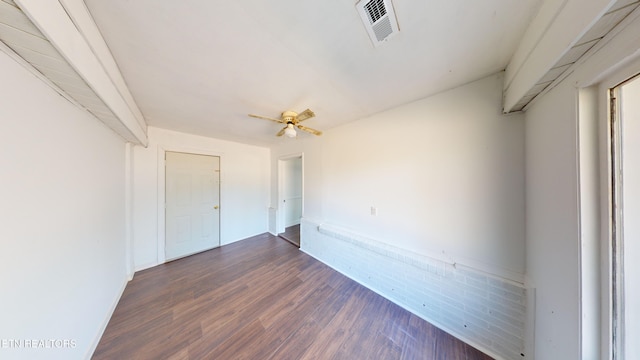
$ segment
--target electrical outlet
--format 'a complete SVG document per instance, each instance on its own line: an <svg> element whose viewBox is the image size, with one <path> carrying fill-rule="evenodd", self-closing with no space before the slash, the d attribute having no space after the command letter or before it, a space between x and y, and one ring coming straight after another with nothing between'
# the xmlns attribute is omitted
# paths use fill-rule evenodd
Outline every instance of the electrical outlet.
<svg viewBox="0 0 640 360"><path fill-rule="evenodd" d="M372 205L370 209L370 213L372 216L376 216L377 214L377 208L373 206Z"/></svg>

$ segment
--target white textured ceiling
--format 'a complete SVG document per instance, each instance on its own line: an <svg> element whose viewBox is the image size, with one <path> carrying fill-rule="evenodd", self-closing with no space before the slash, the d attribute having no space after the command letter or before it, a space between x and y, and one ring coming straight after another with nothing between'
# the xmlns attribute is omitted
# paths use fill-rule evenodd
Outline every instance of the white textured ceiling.
<svg viewBox="0 0 640 360"><path fill-rule="evenodd" d="M400 33L378 48L372 45L355 7L355 1L245 0L239 1L186 0L84 0L104 37L136 101L149 125L207 136L260 145L292 140L273 136L281 127L273 122L247 117L248 112L277 118L283 110L301 111L309 107L317 114L304 125L324 130L475 80L505 68L527 26L539 7L539 0L393 0Z"/></svg>

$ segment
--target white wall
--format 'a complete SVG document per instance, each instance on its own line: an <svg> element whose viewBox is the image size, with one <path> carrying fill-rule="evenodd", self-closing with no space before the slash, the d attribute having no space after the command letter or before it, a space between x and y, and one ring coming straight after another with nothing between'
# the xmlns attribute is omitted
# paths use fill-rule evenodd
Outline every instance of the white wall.
<svg viewBox="0 0 640 360"><path fill-rule="evenodd" d="M273 165L278 156L304 151L305 160L305 218L342 227L372 239L423 255L434 256L477 267L492 273L518 279L524 272L524 127L522 115L501 116L502 73L327 131L321 138L287 141L273 150ZM322 129L322 118L320 113L311 126ZM377 208L377 216L371 216L371 207ZM272 199L277 190L272 185Z"/></svg>
<svg viewBox="0 0 640 360"><path fill-rule="evenodd" d="M125 244L125 143L94 117L72 105L5 54L0 51L0 97L2 101L0 108L0 215L2 223L0 227L0 342L0 358L23 359L78 359L90 356L126 283ZM48 342L26 345L23 340L64 341L75 341L75 348L64 348L64 343ZM4 340L22 341L22 348L16 349Z"/></svg>
<svg viewBox="0 0 640 360"><path fill-rule="evenodd" d="M599 141L599 128L602 122L600 118L598 103L599 99L599 93L598 86L587 87L579 90L578 127L579 186L580 260L580 297L582 301L580 305L581 349L582 359L597 359L600 355L601 320L600 311L601 306L600 295L602 291L600 279L602 268L607 266L600 261L600 249L602 245L600 221L600 196L601 186L600 182Z"/></svg>
<svg viewBox="0 0 640 360"><path fill-rule="evenodd" d="M136 270L148 268L164 261L158 257L163 251L159 247L164 245L163 207L162 200L164 171L159 160L164 151L173 151L214 155L220 156L221 164L220 214L221 218L221 245L229 243L262 233L267 231L268 221L270 166L270 150L266 148L176 132L158 128L148 127L149 144L148 148L136 147L134 153L134 258Z"/></svg>
<svg viewBox="0 0 640 360"><path fill-rule="evenodd" d="M556 88L526 112L526 118L527 213L527 276L536 290L535 352L537 359L579 359L579 242L577 148L577 90L570 85L564 84Z"/></svg>

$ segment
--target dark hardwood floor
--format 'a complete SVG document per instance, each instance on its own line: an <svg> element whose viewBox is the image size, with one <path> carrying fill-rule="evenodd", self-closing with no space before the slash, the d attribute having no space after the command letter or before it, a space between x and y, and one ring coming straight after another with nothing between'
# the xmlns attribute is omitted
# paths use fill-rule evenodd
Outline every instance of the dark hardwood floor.
<svg viewBox="0 0 640 360"><path fill-rule="evenodd" d="M285 232L283 233L278 234L279 236L293 244L297 246L298 247L300 247L300 225L298 224L299 225L295 225L285 228Z"/></svg>
<svg viewBox="0 0 640 360"><path fill-rule="evenodd" d="M264 234L139 272L127 286L121 299L94 354L93 359L428 359L492 359L482 353L333 270L277 237Z"/></svg>

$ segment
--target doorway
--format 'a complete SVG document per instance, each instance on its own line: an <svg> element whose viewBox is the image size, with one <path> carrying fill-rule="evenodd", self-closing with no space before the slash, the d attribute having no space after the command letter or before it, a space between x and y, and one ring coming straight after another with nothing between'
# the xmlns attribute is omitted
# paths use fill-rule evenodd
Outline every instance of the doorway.
<svg viewBox="0 0 640 360"><path fill-rule="evenodd" d="M300 224L303 213L303 159L302 154L279 159L278 169L279 175L278 177L279 181L278 187L279 193L279 208L278 235L300 248Z"/></svg>
<svg viewBox="0 0 640 360"><path fill-rule="evenodd" d="M220 246L220 217L219 213L220 185L220 158L216 156L201 155L166 151L165 156L165 199L166 203L165 212L166 225L165 250L166 261L173 260Z"/></svg>
<svg viewBox="0 0 640 360"><path fill-rule="evenodd" d="M640 222L636 221L640 218L640 163L637 157L640 152L640 74L610 89L611 145L610 174L612 183L610 208L612 219L611 243L612 253L612 292L613 338L614 348L613 359L624 359L640 352L640 344L635 340L640 338L640 270L640 264L637 260L640 256Z"/></svg>

